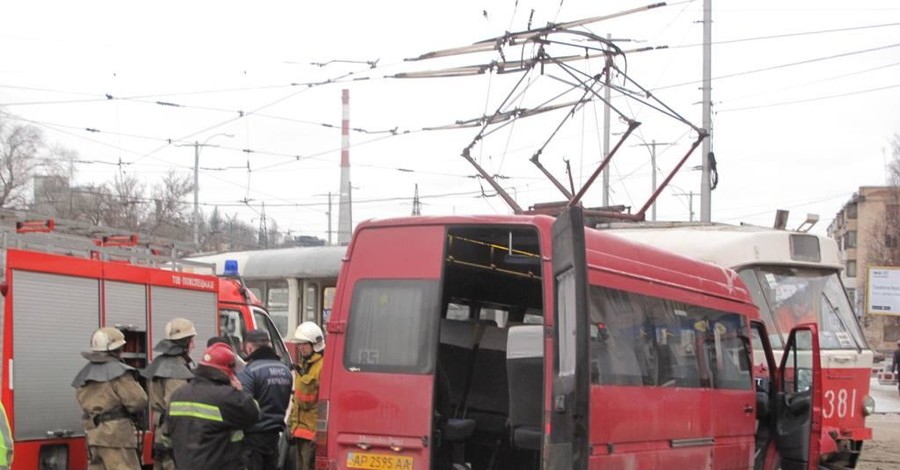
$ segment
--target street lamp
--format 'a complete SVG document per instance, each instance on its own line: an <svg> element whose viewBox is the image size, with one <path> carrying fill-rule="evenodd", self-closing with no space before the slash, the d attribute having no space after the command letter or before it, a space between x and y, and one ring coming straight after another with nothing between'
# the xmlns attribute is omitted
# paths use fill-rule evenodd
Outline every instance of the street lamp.
<svg viewBox="0 0 900 470"><path fill-rule="evenodd" d="M199 208L199 159L200 147L206 146L211 139L221 136L233 138L234 134L224 133L220 133L210 136L202 143L196 142L193 144L195 151L193 195L194 199L193 216L193 240L195 247L199 249L199 223L200 219Z"/></svg>

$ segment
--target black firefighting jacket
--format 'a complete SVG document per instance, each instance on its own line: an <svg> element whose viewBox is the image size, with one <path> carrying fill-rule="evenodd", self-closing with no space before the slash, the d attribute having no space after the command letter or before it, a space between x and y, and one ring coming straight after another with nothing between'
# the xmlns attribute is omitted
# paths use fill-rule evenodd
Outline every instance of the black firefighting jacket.
<svg viewBox="0 0 900 470"><path fill-rule="evenodd" d="M250 394L235 389L230 383L229 377L223 372L207 366L198 366L193 381L173 392L168 413L168 432L172 442L176 467L180 470L236 470L244 468L241 458L243 431L257 422L260 417L259 408Z"/></svg>

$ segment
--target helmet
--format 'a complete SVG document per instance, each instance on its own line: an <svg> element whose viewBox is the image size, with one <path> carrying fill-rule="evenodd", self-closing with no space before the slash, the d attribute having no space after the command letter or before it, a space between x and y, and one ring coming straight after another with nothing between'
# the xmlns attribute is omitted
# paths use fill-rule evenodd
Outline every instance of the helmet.
<svg viewBox="0 0 900 470"><path fill-rule="evenodd" d="M91 350L98 352L106 352L113 351L124 346L126 343L124 334L118 329L111 327L104 327L95 331L91 338Z"/></svg>
<svg viewBox="0 0 900 470"><path fill-rule="evenodd" d="M212 367L220 370L229 375L233 375L235 363L235 355L232 349L229 345L222 343L215 343L204 352L200 365Z"/></svg>
<svg viewBox="0 0 900 470"><path fill-rule="evenodd" d="M291 340L291 342L302 343L312 343L314 352L322 352L325 348L325 340L323 332L318 325L313 322L308 321L301 324L297 327Z"/></svg>
<svg viewBox="0 0 900 470"><path fill-rule="evenodd" d="M176 340L191 337L197 335L194 325L190 320L183 318L175 318L167 323L165 326L165 338L171 340Z"/></svg>

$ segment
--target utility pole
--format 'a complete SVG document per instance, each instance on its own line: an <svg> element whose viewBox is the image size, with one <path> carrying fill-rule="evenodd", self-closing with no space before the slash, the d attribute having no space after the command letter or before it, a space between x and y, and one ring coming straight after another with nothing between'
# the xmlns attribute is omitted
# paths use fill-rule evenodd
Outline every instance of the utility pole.
<svg viewBox="0 0 900 470"><path fill-rule="evenodd" d="M704 0L703 5L703 74L702 97L702 127L707 133L707 137L703 140L701 149L702 155L701 208L701 222L711 222L711 164L710 159L712 135L711 108L711 52L712 34L711 30L712 24L712 0Z"/></svg>
<svg viewBox="0 0 900 470"><path fill-rule="evenodd" d="M692 223L694 220L693 197L698 194L692 191L687 193L681 192L683 193L675 193L676 196L687 196L689 200L689 219Z"/></svg>
<svg viewBox="0 0 900 470"><path fill-rule="evenodd" d="M193 178L193 242L195 247L199 250L200 243L199 242L199 217L200 219L199 210L199 152L200 144L196 140L194 144L195 156Z"/></svg>
<svg viewBox="0 0 900 470"><path fill-rule="evenodd" d="M328 194L328 206L327 217L328 227L327 231L328 237L328 245L331 246L332 244L332 194L330 191Z"/></svg>
<svg viewBox="0 0 900 470"><path fill-rule="evenodd" d="M419 197L418 186L419 185L415 184L415 189L412 207L412 216L417 216L421 215L421 203Z"/></svg>
<svg viewBox="0 0 900 470"><path fill-rule="evenodd" d="M657 177L656 154L656 147L660 145L673 145L670 143L657 143L654 138L651 143L636 144L639 146L644 146L650 148L651 158L652 184L652 190L651 194L655 194L657 189ZM657 221L656 206L656 202L655 199L651 207L651 221Z"/></svg>
<svg viewBox="0 0 900 470"><path fill-rule="evenodd" d="M610 138L611 134L610 130L611 108L610 110L611 90L611 72L612 58L607 54L606 59L604 87L604 97L605 101L604 110L604 124L603 157L604 159L610 154ZM603 170L602 187L602 207L609 207L610 164ZM611 34L608 34L606 39L611 40Z"/></svg>
<svg viewBox="0 0 900 470"><path fill-rule="evenodd" d="M193 240L195 247L199 248L199 224L200 220L199 203L199 164L200 148L206 146L209 141L215 137L222 136L231 138L235 135L226 133L219 133L209 137L202 143L196 141L192 144L176 145L177 146L193 146L195 151L193 174L193 197L194 201L193 214Z"/></svg>

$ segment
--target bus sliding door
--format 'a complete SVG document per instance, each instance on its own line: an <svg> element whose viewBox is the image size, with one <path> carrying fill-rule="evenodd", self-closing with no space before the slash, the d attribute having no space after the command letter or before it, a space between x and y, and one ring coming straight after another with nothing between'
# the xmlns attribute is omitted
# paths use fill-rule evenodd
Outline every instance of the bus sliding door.
<svg viewBox="0 0 900 470"><path fill-rule="evenodd" d="M588 437L589 421L589 358L588 354L589 326L587 299L587 277L585 235L581 208L573 207L562 213L552 225L552 263L555 306L554 311L554 349L552 371L549 448L544 448L544 469L586 469L589 455Z"/></svg>

